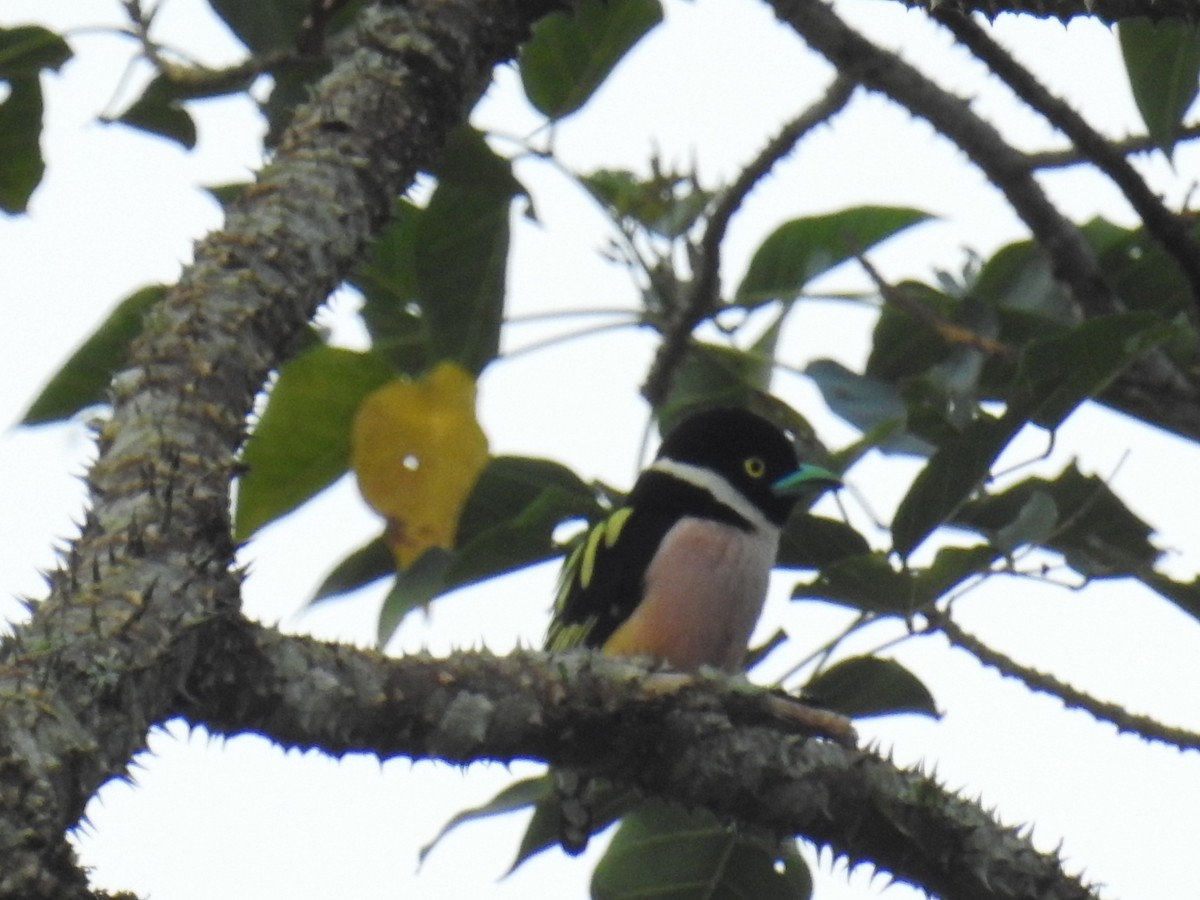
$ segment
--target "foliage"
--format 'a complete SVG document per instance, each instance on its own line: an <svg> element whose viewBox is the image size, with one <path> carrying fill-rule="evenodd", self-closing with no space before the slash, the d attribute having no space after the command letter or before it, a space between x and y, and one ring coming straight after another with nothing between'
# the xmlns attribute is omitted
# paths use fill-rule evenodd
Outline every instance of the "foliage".
<svg viewBox="0 0 1200 900"><path fill-rule="evenodd" d="M664 347L679 346L667 394L652 398L662 428L698 404L739 403L762 409L806 437L806 455L849 471L872 451L915 458L921 467L899 502L884 545L875 547L846 523L798 512L782 537L780 566L808 571L793 597L847 607L858 616L844 635L884 620L927 623L934 633L956 597L982 579L1027 575L1020 562L1033 553L1085 583L1098 579L1134 579L1198 619L1197 587L1162 572L1152 530L1104 480L1071 464L1054 477L999 471L998 461L1020 432L1057 433L1082 403L1102 403L1198 441L1132 381L1149 360L1195 388L1197 286L1155 225L1127 228L1101 219L1062 227L1117 299L1099 313L1070 291L1054 249L1030 239L1005 246L958 277L888 284L871 267L870 253L934 217L919 209L864 205L790 219L759 238L744 277L730 295L704 296L697 286L720 265L711 245L752 186L703 185L695 172L664 171L656 159L648 176L617 169L570 173L578 190L610 217L616 254L642 290L638 322L659 330ZM351 552L314 592L319 601L391 578L378 629L382 645L408 614L455 590L559 555L556 532L565 522L598 520L621 497L551 460L489 456L474 410L474 378L502 355L512 210L526 191L486 135L464 123L448 137L426 198L394 197L394 214L346 280L363 298L361 317L371 348L360 352L329 346L319 336L278 371L243 451L234 526L237 541L289 513L353 468L365 499L388 523L380 538ZM706 814L646 803L614 806L604 823L627 811L592 882L595 897L809 896L812 881L793 844L734 831ZM246 89L266 74L277 81L265 107L276 134L325 68L320 45L352 25L356 4L321 24L305 3L214 3L214 11L246 45L253 63L221 73L163 68L119 118L124 124L193 147L197 138L188 105L199 99ZM663 20L658 0L588 0L539 21L516 60L527 99L552 124L580 112L631 49ZM769 397L784 325L819 292L821 275L853 263L870 273L878 315L861 373L831 359L811 359L804 370L832 410L861 434L852 445L831 452L817 444L801 415ZM0 76L11 88L0 110L0 204L21 211L42 175L40 71L57 69L70 55L63 40L41 28L0 31ZM1196 97L1200 58L1194 27L1126 21L1119 32L1130 80L1153 144L1168 156L1185 138L1184 115ZM850 717L938 713L934 690L884 652L840 657L785 643L803 673L786 690ZM144 319L166 289L153 286L124 299L30 406L25 425L63 419L102 401ZM545 783L522 783L448 824L535 807L520 860L547 846ZM731 336L693 337L696 323L724 323L735 313L767 328L724 326ZM553 145L530 139L521 151L553 160ZM1182 241L1200 239L1196 223L1176 215ZM760 178L791 145L762 161Z"/></svg>

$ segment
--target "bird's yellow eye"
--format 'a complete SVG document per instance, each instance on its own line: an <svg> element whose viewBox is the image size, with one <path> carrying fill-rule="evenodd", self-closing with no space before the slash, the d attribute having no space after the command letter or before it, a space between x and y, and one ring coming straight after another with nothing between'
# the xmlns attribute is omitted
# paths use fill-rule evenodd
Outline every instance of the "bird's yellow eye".
<svg viewBox="0 0 1200 900"><path fill-rule="evenodd" d="M766 465L763 459L759 457L754 456L745 458L743 465L746 474L755 479L761 478L765 473L766 469Z"/></svg>

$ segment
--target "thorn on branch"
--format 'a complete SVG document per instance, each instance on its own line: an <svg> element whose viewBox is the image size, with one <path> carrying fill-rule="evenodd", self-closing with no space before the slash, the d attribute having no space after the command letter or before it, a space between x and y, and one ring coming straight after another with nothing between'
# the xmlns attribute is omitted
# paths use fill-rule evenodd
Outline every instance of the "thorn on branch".
<svg viewBox="0 0 1200 900"><path fill-rule="evenodd" d="M1056 697L1068 708L1080 709L1098 720L1115 725L1119 732L1135 734L1143 739L1172 745L1182 750L1200 750L1200 733L1167 725L1147 716L1130 713L1121 705L1101 700L1075 688L1051 675L1018 663L960 628L946 613L929 608L925 613L931 630L940 631L952 644L970 653L984 665L1025 684L1030 690Z"/></svg>

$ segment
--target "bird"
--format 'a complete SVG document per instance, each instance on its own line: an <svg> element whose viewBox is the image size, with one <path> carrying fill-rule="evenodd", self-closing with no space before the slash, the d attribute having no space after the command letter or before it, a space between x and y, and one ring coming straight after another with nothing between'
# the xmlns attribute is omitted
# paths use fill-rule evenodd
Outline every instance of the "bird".
<svg viewBox="0 0 1200 900"><path fill-rule="evenodd" d="M782 429L761 416L742 408L710 408L691 414L666 434L655 459L639 476L625 502L592 527L564 561L544 648L552 652L578 647L599 648L604 655L646 657L684 673L711 666L732 673L740 672L749 640L762 609L783 526L800 497L842 485L837 474L815 465L800 463L792 441ZM557 774L560 811L560 841L567 853L580 854L590 838L590 804L586 796L594 786L592 781L561 770Z"/></svg>

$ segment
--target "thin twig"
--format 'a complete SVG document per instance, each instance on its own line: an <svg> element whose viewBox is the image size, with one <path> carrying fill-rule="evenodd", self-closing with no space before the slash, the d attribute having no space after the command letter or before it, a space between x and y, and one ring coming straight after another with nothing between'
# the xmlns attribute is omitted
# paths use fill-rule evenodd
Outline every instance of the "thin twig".
<svg viewBox="0 0 1200 900"><path fill-rule="evenodd" d="M969 347L990 356L1011 359L1017 355L1015 349L1004 343L970 330L949 320L924 304L911 297L901 288L887 282L861 252L856 258L868 276L875 284L885 302L906 313L925 325L950 344Z"/></svg>
<svg viewBox="0 0 1200 900"><path fill-rule="evenodd" d="M825 95L782 129L763 149L723 194L714 208L695 254L695 274L686 297L670 314L663 331L663 341L642 390L643 395L655 408L665 400L675 371L684 356L692 330L720 306L720 248L729 222L749 193L780 159L787 155L806 134L829 119L845 106L857 85L852 80L839 76L830 86Z"/></svg>
<svg viewBox="0 0 1200 900"><path fill-rule="evenodd" d="M969 652L984 665L995 669L1005 676L1019 680L1031 690L1056 697L1068 708L1081 709L1097 720L1111 723L1121 732L1133 733L1147 740L1160 742L1184 749L1200 750L1200 733L1163 724L1147 716L1130 713L1121 705L1097 699L1048 674L1020 664L964 631L944 613L930 608L924 612L932 630L943 633L951 644Z"/></svg>
<svg viewBox="0 0 1200 900"><path fill-rule="evenodd" d="M1111 144L1065 102L1051 93L1034 75L1002 47L971 16L952 10L938 9L930 12L930 16L947 28L955 38L1013 90L1015 94L1069 138L1077 148L1116 184L1144 223L1147 231L1174 260L1190 286L1194 319L1200 320L1200 246L1183 221L1169 210L1130 164L1123 153Z"/></svg>
<svg viewBox="0 0 1200 900"><path fill-rule="evenodd" d="M1026 154L1026 159L1030 166L1039 170L1068 167L1084 164L1092 164L1094 161L1078 147L1071 146L1063 149L1040 151ZM1157 149L1157 145L1149 135L1135 135L1125 138L1108 142L1109 146L1115 151L1125 156L1140 154ZM1200 122L1180 128L1179 134L1180 140L1188 140L1200 137Z"/></svg>

